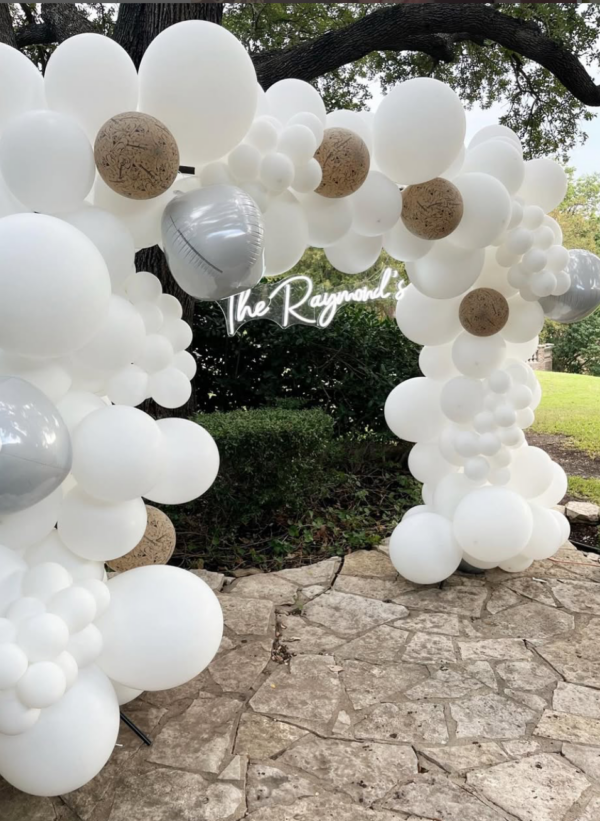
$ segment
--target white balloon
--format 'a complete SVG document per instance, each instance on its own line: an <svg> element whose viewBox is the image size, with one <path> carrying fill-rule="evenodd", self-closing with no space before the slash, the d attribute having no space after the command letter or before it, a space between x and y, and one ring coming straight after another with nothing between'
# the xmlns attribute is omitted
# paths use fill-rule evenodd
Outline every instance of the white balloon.
<svg viewBox="0 0 600 821"><path fill-rule="evenodd" d="M64 673L58 665L50 661L32 663L17 684L16 691L20 701L28 708L46 708L59 701L66 691L66 678Z"/></svg>
<svg viewBox="0 0 600 821"><path fill-rule="evenodd" d="M85 418L74 432L72 439L73 445L73 474L76 480L89 495L106 502L124 502L139 497L155 485L164 469L165 443L158 424L149 416L138 409L125 406L112 406L94 412Z"/></svg>
<svg viewBox="0 0 600 821"><path fill-rule="evenodd" d="M95 624L90 624L82 630L70 635L69 642L67 646L67 650L72 656L79 668L84 668L96 662L102 650L103 642L102 635Z"/></svg>
<svg viewBox="0 0 600 821"><path fill-rule="evenodd" d="M321 119L316 115L308 111L302 111L291 117L287 124L292 125L299 124L307 127L312 131L317 143L317 147L321 144L324 133L324 125Z"/></svg>
<svg viewBox="0 0 600 821"><path fill-rule="evenodd" d="M234 148L228 157L228 163L229 169L236 180L240 182L252 182L258 180L259 171L261 160L261 155L258 149L251 145L243 143Z"/></svg>
<svg viewBox="0 0 600 821"><path fill-rule="evenodd" d="M477 456L466 460L464 469L465 475L469 479L476 483L482 483L487 477L490 471L490 466L488 461L482 456Z"/></svg>
<svg viewBox="0 0 600 821"><path fill-rule="evenodd" d="M206 164L199 172L199 179L202 187L205 187L218 184L228 184L230 185L234 183L234 178L227 164L221 161L217 161Z"/></svg>
<svg viewBox="0 0 600 821"><path fill-rule="evenodd" d="M297 123L295 124L289 124L280 132L278 143L277 150L286 155L291 159L295 166L306 163L313 157L318 146L316 138L312 130L308 126Z"/></svg>
<svg viewBox="0 0 600 821"><path fill-rule="evenodd" d="M29 663L27 656L21 648L15 643L9 642L0 643L0 690L5 690L14 687L26 671Z"/></svg>
<svg viewBox="0 0 600 821"><path fill-rule="evenodd" d="M271 202L264 216L264 247L265 275L274 276L287 272L301 259L308 244L308 228L305 214L297 199L291 193L286 191Z"/></svg>
<svg viewBox="0 0 600 821"><path fill-rule="evenodd" d="M455 511L461 500L475 489L475 485L464 473L453 473L446 476L436 485L433 496L433 507L434 511L448 519L452 519Z"/></svg>
<svg viewBox="0 0 600 821"><path fill-rule="evenodd" d="M266 155L261 161L259 175L260 181L268 191L274 194L280 194L292 185L294 179L295 171L294 165L292 161L286 154L278 152L274 152Z"/></svg>
<svg viewBox="0 0 600 821"><path fill-rule="evenodd" d="M54 659L54 664L60 667L65 677L67 691L75 682L78 675L78 666L72 655L66 651L64 651Z"/></svg>
<svg viewBox="0 0 600 821"><path fill-rule="evenodd" d="M123 556L134 548L143 538L147 523L147 515L146 508L141 498L115 503L106 503L92 497L76 485L65 497L58 519L58 534L68 548L77 555L85 559L104 562Z"/></svg>
<svg viewBox="0 0 600 821"><path fill-rule="evenodd" d="M93 204L99 208L110 212L120 219L132 236L137 250L155 245L162 241L161 228L162 215L166 206L174 196L174 192L179 188L178 180L164 193L156 197L145 200L129 199L118 194L108 187L99 175L97 175L92 194Z"/></svg>
<svg viewBox="0 0 600 821"><path fill-rule="evenodd" d="M139 367L148 374L151 374L164 369L171 364L174 356L174 351L172 343L161 333L149 334L145 337L141 351L134 364Z"/></svg>
<svg viewBox="0 0 600 821"><path fill-rule="evenodd" d="M69 632L65 623L60 617L50 613L42 613L23 620L18 626L17 643L26 654L30 662L45 661L51 660L67 648L69 637Z"/></svg>
<svg viewBox="0 0 600 821"><path fill-rule="evenodd" d="M424 376L437 381L445 381L459 374L455 366L452 357L452 345L446 344L447 345L424 346L419 355L419 367Z"/></svg>
<svg viewBox="0 0 600 821"><path fill-rule="evenodd" d="M317 160L313 158L303 165L296 165L293 181L291 186L293 190L299 193L312 193L320 184L322 180L322 170L320 165ZM337 202L333 198L329 202Z"/></svg>
<svg viewBox="0 0 600 821"><path fill-rule="evenodd" d="M181 319L176 319L169 317L164 320L159 333L166 338L171 344L175 353L180 352L191 345L193 338L192 328L188 323Z"/></svg>
<svg viewBox="0 0 600 821"><path fill-rule="evenodd" d="M119 710L116 694L108 678L95 667L81 672L76 682L59 701L41 712L35 725L26 732L15 736L0 735L0 770L4 778L16 788L33 795L54 796L70 792L83 786L101 770L113 751L119 728Z"/></svg>
<svg viewBox="0 0 600 821"><path fill-rule="evenodd" d="M444 419L440 407L440 384L431 380L421 377L406 380L394 388L386 400L384 410L385 419L388 426L397 437L412 442L430 442L438 435L444 423Z"/></svg>
<svg viewBox="0 0 600 821"><path fill-rule="evenodd" d="M402 199L399 187L381 172L371 170L361 187L350 197L353 214L353 230L362 235L372 237L378 237L391 229L399 219L402 208Z"/></svg>
<svg viewBox="0 0 600 821"><path fill-rule="evenodd" d="M513 461L511 487L527 499L534 499L543 494L549 487L553 478L552 461L546 452L536 447L528 446L517 452Z"/></svg>
<svg viewBox="0 0 600 821"><path fill-rule="evenodd" d="M462 173L453 180L453 184L458 188L463 200L463 216L458 226L449 237L448 241L457 246L468 249L483 248L493 243L507 228L511 214L511 202L509 194L501 182L488 174L478 173Z"/></svg>
<svg viewBox="0 0 600 821"><path fill-rule="evenodd" d="M4 129L0 142L0 170L13 195L27 207L37 212L52 213L68 211L79 207L90 191L94 182L95 168L92 148L86 135L75 121L65 115L46 110L26 112L12 121Z"/></svg>
<svg viewBox="0 0 600 821"><path fill-rule="evenodd" d="M414 445L410 452L408 459L408 466L411 473L418 481L435 485L447 474L455 471L455 467L447 462L440 451L439 446L434 442L421 442Z"/></svg>
<svg viewBox="0 0 600 821"><path fill-rule="evenodd" d="M65 623L71 633L81 630L93 621L97 612L97 607L95 598L91 592L80 586L75 585L57 592L48 602L47 607L49 612L59 616Z"/></svg>
<svg viewBox="0 0 600 821"><path fill-rule="evenodd" d="M462 558L462 552L452 534L452 526L448 520L434 513L422 513L404 520L396 527L390 539L390 558L397 571L408 580L418 584L434 584L442 581L455 572Z"/></svg>
<svg viewBox="0 0 600 821"><path fill-rule="evenodd" d="M433 247L433 241L421 239L407 230L401 218L399 219L391 229L384 233L383 238L383 246L385 251L392 257L397 260L407 262L418 260L427 254Z"/></svg>
<svg viewBox="0 0 600 821"><path fill-rule="evenodd" d="M422 293L435 299L447 299L464 294L476 281L482 270L485 258L484 251L480 249L468 250L449 243L446 239L435 242L433 249L426 256L413 262L407 262L406 269L410 280Z"/></svg>
<svg viewBox="0 0 600 821"><path fill-rule="evenodd" d="M186 419L173 418L159 420L157 424L164 439L164 462L158 482L144 494L146 499L162 504L184 504L204 494L214 482L219 468L219 455L217 446L210 434L198 424Z"/></svg>
<svg viewBox="0 0 600 821"><path fill-rule="evenodd" d="M40 716L41 712L39 709L31 709L24 706L16 696L14 689L10 689L5 691L0 691L0 734L4 734L8 737L24 733L28 730L36 723Z"/></svg>
<svg viewBox="0 0 600 821"><path fill-rule="evenodd" d="M269 87L266 92L266 97L271 113L282 123L287 123L291 118L300 113L309 112L316 116L321 123L325 124L326 120L325 106L320 95L316 89L308 83L297 79L285 79L277 82Z"/></svg>
<svg viewBox="0 0 600 821"><path fill-rule="evenodd" d="M189 351L180 351L173 357L173 366L182 372L189 380L193 379L197 371L197 365L195 357Z"/></svg>
<svg viewBox="0 0 600 821"><path fill-rule="evenodd" d="M212 660L220 645L223 629L223 618L218 600L208 585L196 576L179 568L155 565L135 568L110 580L108 584L111 595L111 608L96 622L103 637L103 648L98 664L109 677L131 688L147 690L161 690L181 685L198 675Z"/></svg>
<svg viewBox="0 0 600 821"><path fill-rule="evenodd" d="M262 152L266 152L275 150L278 141L281 124L275 118L268 116L261 116L254 121L245 138L248 144ZM203 180L203 185L214 184L207 180ZM214 182L227 182L223 178ZM210 167L207 165L205 171Z"/></svg>
<svg viewBox="0 0 600 821"><path fill-rule="evenodd" d="M343 238L349 231L352 223L352 211L349 198L328 198L315 194L311 194L301 198L301 204L308 224L308 244L314 247L322 248L334 244Z"/></svg>
<svg viewBox="0 0 600 821"><path fill-rule="evenodd" d="M559 528L561 541L561 546L567 542L569 538L571 530L570 522L565 516L555 509L550 511Z"/></svg>
<svg viewBox="0 0 600 821"><path fill-rule="evenodd" d="M415 78L394 86L380 104L375 114L374 127L375 160L381 171L396 182L404 184L421 183L439 175L449 166L462 148L466 127L465 113L459 98L450 87L437 80L429 78Z"/></svg>
<svg viewBox="0 0 600 821"><path fill-rule="evenodd" d="M483 267L480 275L476 281L474 287L478 288L487 287L498 291L507 298L516 294L516 290L512 285L507 276L506 269L499 264L493 247L488 247L485 251L485 257Z"/></svg>
<svg viewBox="0 0 600 821"><path fill-rule="evenodd" d="M44 90L44 82L41 74L37 67L22 53L15 48L4 43L0 43L0 76L10 78L10 82L4 83L0 102L0 133L8 123L22 114L33 109L41 109L45 107Z"/></svg>
<svg viewBox="0 0 600 821"><path fill-rule="evenodd" d="M382 247L382 236L362 236L351 229L340 241L325 248L325 254L330 264L340 272L348 274L358 274L373 266L378 260Z"/></svg>
<svg viewBox="0 0 600 821"><path fill-rule="evenodd" d="M456 508L453 527L454 536L465 551L475 558L496 563L509 559L521 553L531 536L533 525L532 515L529 506L518 494L500 487L485 487L476 490L464 497Z"/></svg>
<svg viewBox="0 0 600 821"><path fill-rule="evenodd" d="M481 382L466 376L457 376L446 383L442 389L440 397L441 410L451 421L462 424L469 422L483 409L483 387Z"/></svg>
<svg viewBox="0 0 600 821"><path fill-rule="evenodd" d="M521 142L517 134L507 126L499 124L493 124L479 129L469 143L469 150L486 141L500 138L507 139L522 152Z"/></svg>
<svg viewBox="0 0 600 821"><path fill-rule="evenodd" d="M145 400L148 395L148 391L149 377L147 372L137 365L131 364L120 370L108 379L106 390L107 395L115 405L125 405L134 407L139 405Z"/></svg>
<svg viewBox="0 0 600 821"><path fill-rule="evenodd" d="M568 265L569 259L569 251L561 245L552 245L547 251L546 256L548 269L555 273L561 272Z"/></svg>
<svg viewBox="0 0 600 821"><path fill-rule="evenodd" d="M129 703L139 696L143 691L138 689L130 688L115 681L111 681L113 687L114 687L118 700L120 706Z"/></svg>
<svg viewBox="0 0 600 821"><path fill-rule="evenodd" d="M87 561L76 555L66 547L58 535L57 530L52 530L44 539L28 548L26 552L27 563L32 567L47 562L56 562L63 566L70 574L76 583L86 579L102 580L104 576L104 567L102 563Z"/></svg>
<svg viewBox="0 0 600 821"><path fill-rule="evenodd" d="M87 205L79 210L64 214L60 214L61 218L79 230L91 240L101 253L107 266L111 279L113 291L122 284L134 264L135 252L135 246L133 238L126 226L118 217L104 210Z"/></svg>
<svg viewBox="0 0 600 821"><path fill-rule="evenodd" d="M156 372L151 375L149 381L148 390L153 400L162 407L171 409L183 406L189 399L191 395L192 389L190 380L179 370L175 366L171 366Z"/></svg>
<svg viewBox="0 0 600 821"><path fill-rule="evenodd" d="M142 319L136 309L128 300L113 294L110 298L107 314L102 324L97 332L87 344L76 352L75 357L81 364L99 370L114 371L119 370L136 360L141 353L146 339L145 327Z"/></svg>
<svg viewBox="0 0 600 821"><path fill-rule="evenodd" d="M509 194L516 194L523 182L525 170L521 152L515 143L499 139L492 139L480 143L467 150L461 173L469 173L473 172L489 174L503 184Z"/></svg>
<svg viewBox="0 0 600 821"><path fill-rule="evenodd" d="M565 541L563 537L563 529L559 524L556 515L557 511L550 510L535 504L530 504L533 520L533 529L531 538L523 550L523 555L528 558L536 560L544 560L554 555Z"/></svg>
<svg viewBox="0 0 600 821"><path fill-rule="evenodd" d="M183 163L196 166L221 157L232 149L240 142L251 125L257 107L257 88L256 73L249 55L240 42L224 28L205 21L191 20L172 25L161 32L150 44L144 54L139 69L140 96L138 109L156 117L171 130L177 142Z"/></svg>
<svg viewBox="0 0 600 821"><path fill-rule="evenodd" d="M511 558L499 564L499 567L506 572L516 573L521 572L531 566L534 560L522 554Z"/></svg>
<svg viewBox="0 0 600 821"><path fill-rule="evenodd" d="M147 300L136 303L135 310L139 313L147 333L155 333L160 330L164 323L165 319L158 305L154 302Z"/></svg>
<svg viewBox="0 0 600 821"><path fill-rule="evenodd" d="M99 328L107 312L110 295L110 279L102 256L89 240L73 227L53 217L37 214L19 214L0 219L0 246L2 250L2 265L0 269L0 345L7 350L31 356L50 357L68 353L86 343Z"/></svg>
<svg viewBox="0 0 600 821"><path fill-rule="evenodd" d="M525 164L525 174L523 183L519 191L519 196L529 205L535 205L539 207L546 213L550 212L562 202L567 190L567 175L560 164L549 158L528 160Z"/></svg>
<svg viewBox="0 0 600 821"><path fill-rule="evenodd" d="M461 298L444 300L430 298L422 293L412 284L402 290L396 309L396 320L400 330L406 337L417 344L435 346L453 341L461 330L458 312Z"/></svg>
<svg viewBox="0 0 600 821"><path fill-rule="evenodd" d="M534 233L525 228L521 227L517 227L508 233L504 245L508 252L512 254L521 255L527 252L532 247L534 238Z"/></svg>
<svg viewBox="0 0 600 821"><path fill-rule="evenodd" d="M29 547L42 539L50 533L56 523L63 495L62 487L56 490L40 502L20 512L0 517L0 544L5 545L13 550L22 550Z"/></svg>
<svg viewBox="0 0 600 821"><path fill-rule="evenodd" d="M516 413L514 407L506 401L506 403L502 403L497 406L494 411L494 419L497 425L503 428L508 428L516 424ZM500 436L502 440L502 432L499 433Z"/></svg>
<svg viewBox="0 0 600 821"><path fill-rule="evenodd" d="M159 292L160 295L156 297L156 301L159 308L165 319L170 318L177 319L181 319L182 315L182 306L177 298L169 294L160 294L160 289ZM160 281L158 283L159 289L161 288ZM134 300L138 302L142 300ZM130 295L127 296L131 299Z"/></svg>
<svg viewBox="0 0 600 821"><path fill-rule="evenodd" d="M358 135L364 142L372 157L373 151L373 132L370 123L361 116L363 112L359 112L343 109L339 109L328 113L326 117L326 128L341 128L349 130Z"/></svg>
<svg viewBox="0 0 600 821"><path fill-rule="evenodd" d="M539 303L526 302L518 295L508 300L509 312L508 320L501 333L505 340L509 342L522 343L527 342L538 335L542 328L545 320L543 309Z"/></svg>
<svg viewBox="0 0 600 821"><path fill-rule="evenodd" d="M458 371L464 375L479 379L486 377L494 370L500 366L505 356L506 344L499 334L486 337L476 337L464 331L455 340L452 347L452 359Z"/></svg>
<svg viewBox="0 0 600 821"><path fill-rule="evenodd" d="M127 52L111 38L93 33L83 33L69 38L58 45L51 55L46 68L44 78L46 97L50 108L73 117L86 132L90 140L94 139L100 127L115 114L136 110L138 95L138 79L135 67Z"/></svg>

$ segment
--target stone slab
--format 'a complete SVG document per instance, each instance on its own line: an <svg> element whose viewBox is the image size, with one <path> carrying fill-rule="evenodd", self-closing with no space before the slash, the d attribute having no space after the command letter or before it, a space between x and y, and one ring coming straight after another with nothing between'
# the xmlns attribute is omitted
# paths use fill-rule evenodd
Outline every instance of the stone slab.
<svg viewBox="0 0 600 821"><path fill-rule="evenodd" d="M318 585L322 585L327 587L331 585L335 576L339 569L342 561L341 558L334 557L320 562L295 568L291 568L278 571L277 575L294 583L301 587Z"/></svg>
<svg viewBox="0 0 600 821"><path fill-rule="evenodd" d="M365 717L354 726L355 738L360 739L398 743L445 744L448 740L448 733L442 704L419 703L387 704L376 705Z"/></svg>
<svg viewBox="0 0 600 821"><path fill-rule="evenodd" d="M244 598L226 593L220 595L219 599L223 612L225 626L240 636L252 635L265 636L273 633L274 623L274 606L271 601L252 598Z"/></svg>
<svg viewBox="0 0 600 821"><path fill-rule="evenodd" d="M360 596L330 591L311 601L304 607L303 616L310 621L330 629L338 635L352 637L371 629L377 625L397 620L407 615L407 609L396 604L382 602L372 599L367 599Z"/></svg>
<svg viewBox="0 0 600 821"><path fill-rule="evenodd" d="M450 712L456 724L456 738L492 739L496 740L518 738L526 734L527 724L536 719L536 713L527 707L517 704L510 700L495 694L485 694L474 696L455 703L451 703Z"/></svg>
<svg viewBox="0 0 600 821"><path fill-rule="evenodd" d="M371 578L392 579L397 578L398 573L392 564L388 556L375 550L368 551L360 550L348 554L344 559L340 574L342 576L347 575Z"/></svg>
<svg viewBox="0 0 600 821"><path fill-rule="evenodd" d="M534 731L534 735L579 744L600 745L600 720L576 715L545 710Z"/></svg>

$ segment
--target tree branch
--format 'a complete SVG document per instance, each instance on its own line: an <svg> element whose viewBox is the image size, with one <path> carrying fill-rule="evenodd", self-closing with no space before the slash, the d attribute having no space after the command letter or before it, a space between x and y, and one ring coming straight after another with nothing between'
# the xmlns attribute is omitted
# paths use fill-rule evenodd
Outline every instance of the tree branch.
<svg viewBox="0 0 600 821"><path fill-rule="evenodd" d="M546 68L582 103L589 106L600 106L600 89L575 54L547 36L538 24L508 16L486 4L427 3L391 5L372 13L344 28L331 31L312 41L277 52L269 52L254 56L259 82L266 88L279 80L292 77L310 81L349 63L357 61L374 51L421 51L440 61L449 62L454 60L454 43L467 40L480 45L487 40L518 53Z"/></svg>
<svg viewBox="0 0 600 821"><path fill-rule="evenodd" d="M19 29L16 33L16 44L18 48L36 45L47 45L61 42L70 37L78 34L95 31L94 26L83 13L78 10L74 3L41 3L41 10L42 22L29 23Z"/></svg>
<svg viewBox="0 0 600 821"><path fill-rule="evenodd" d="M0 43L15 47L17 46L16 38L10 13L9 4L3 2L0 6Z"/></svg>

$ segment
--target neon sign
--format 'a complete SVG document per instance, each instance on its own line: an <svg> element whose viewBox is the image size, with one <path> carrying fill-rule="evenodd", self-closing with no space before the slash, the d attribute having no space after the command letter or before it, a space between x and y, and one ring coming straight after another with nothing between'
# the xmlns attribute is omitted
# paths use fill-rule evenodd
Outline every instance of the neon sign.
<svg viewBox="0 0 600 821"><path fill-rule="evenodd" d="M348 303L364 303L388 299L398 300L406 284L394 269L385 268L376 284L364 284L354 290L315 291L313 280L307 275L296 275L275 283L260 283L253 288L218 302L225 317L228 335L232 336L246 323L259 319L265 319L275 322L283 329L296 324L325 328L331 324L339 308Z"/></svg>

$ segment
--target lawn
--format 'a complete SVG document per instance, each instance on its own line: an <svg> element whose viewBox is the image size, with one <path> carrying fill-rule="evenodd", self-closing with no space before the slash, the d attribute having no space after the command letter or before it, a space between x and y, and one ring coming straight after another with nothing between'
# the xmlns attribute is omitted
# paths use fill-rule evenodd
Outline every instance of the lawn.
<svg viewBox="0 0 600 821"><path fill-rule="evenodd" d="M536 412L536 420L532 430L538 433L551 434L560 434L570 437L572 446L592 456L600 456L600 378L590 376L539 371L537 375L543 390L543 399ZM585 478L578 476L569 476L569 494L577 498L588 499L600 505L600 478Z"/></svg>

